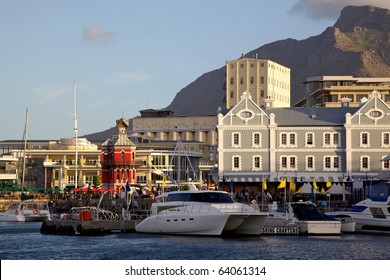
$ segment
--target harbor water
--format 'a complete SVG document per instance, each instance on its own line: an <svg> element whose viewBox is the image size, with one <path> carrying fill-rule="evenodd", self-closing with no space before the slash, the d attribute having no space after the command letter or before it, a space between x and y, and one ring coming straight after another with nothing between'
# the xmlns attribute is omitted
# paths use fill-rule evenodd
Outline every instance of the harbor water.
<svg viewBox="0 0 390 280"><path fill-rule="evenodd" d="M336 260L390 260L390 235L346 234L339 236L270 236L227 238L182 236L154 235L131 233L114 233L102 236L80 236L42 235L40 231L41 223L20 223L0 222L0 234L1 238L0 255L0 260L207 260Z"/></svg>

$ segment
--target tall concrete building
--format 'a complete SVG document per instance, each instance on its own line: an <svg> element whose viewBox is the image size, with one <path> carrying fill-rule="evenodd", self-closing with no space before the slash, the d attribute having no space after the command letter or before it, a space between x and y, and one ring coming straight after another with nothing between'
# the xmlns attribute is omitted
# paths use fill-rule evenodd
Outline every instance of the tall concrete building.
<svg viewBox="0 0 390 280"><path fill-rule="evenodd" d="M226 108L231 110L241 99L242 92L250 92L252 95L252 100L260 107L265 108L266 104L264 100L268 97L274 99L274 107L290 107L290 69L284 66L270 60L260 59L257 55L251 58L245 58L243 55L239 60L226 61Z"/></svg>

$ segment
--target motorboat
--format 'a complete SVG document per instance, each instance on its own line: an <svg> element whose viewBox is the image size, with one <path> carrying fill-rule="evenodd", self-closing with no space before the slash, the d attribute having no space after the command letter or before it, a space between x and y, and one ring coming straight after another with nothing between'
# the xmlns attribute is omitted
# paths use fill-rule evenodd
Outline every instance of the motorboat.
<svg viewBox="0 0 390 280"><path fill-rule="evenodd" d="M355 232L372 233L385 233L390 234L390 195L386 198L382 197L370 197L366 199L355 204L350 211L331 212L326 214L333 215L339 215L348 216L355 220L356 224Z"/></svg>
<svg viewBox="0 0 390 280"><path fill-rule="evenodd" d="M5 212L0 212L0 221L21 222L38 222L50 219L50 213L49 208L47 202L37 201L21 201L19 202L14 202L8 205Z"/></svg>
<svg viewBox="0 0 390 280"><path fill-rule="evenodd" d="M268 214L260 211L257 207L245 204L235 202L229 193L222 191L198 190L186 190L184 191L175 191L164 193L156 198L156 202L151 205L149 216L137 224L135 228L137 232L142 233L167 234L178 235L201 235L210 236L233 235L260 235L262 229L267 218Z"/></svg>
<svg viewBox="0 0 390 280"><path fill-rule="evenodd" d="M331 218L335 219L341 222L341 232L344 233L351 233L355 232L356 226L356 222L354 218L349 215L348 215L341 213L326 213L327 216Z"/></svg>
<svg viewBox="0 0 390 280"><path fill-rule="evenodd" d="M266 226L285 226L295 224L299 225L299 233L303 235L337 235L341 234L341 222L335 219L329 217L324 214L319 210L315 204L309 201L298 201L289 203L283 208L278 208L278 210L269 213L269 218L267 219Z"/></svg>

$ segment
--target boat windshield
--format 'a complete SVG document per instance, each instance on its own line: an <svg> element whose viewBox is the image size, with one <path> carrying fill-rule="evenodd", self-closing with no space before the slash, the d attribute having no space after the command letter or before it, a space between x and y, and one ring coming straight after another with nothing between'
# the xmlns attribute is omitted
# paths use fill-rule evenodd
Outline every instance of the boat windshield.
<svg viewBox="0 0 390 280"><path fill-rule="evenodd" d="M325 220L334 220L324 214L317 208L313 205L297 204L292 204L293 211L295 216L300 220L306 221Z"/></svg>
<svg viewBox="0 0 390 280"><path fill-rule="evenodd" d="M168 195L168 199L167 200L168 202L173 201L190 201L195 202L216 203L234 203L234 201L232 197L227 193L217 192L208 192L192 193L188 193L181 192L177 193L173 193Z"/></svg>

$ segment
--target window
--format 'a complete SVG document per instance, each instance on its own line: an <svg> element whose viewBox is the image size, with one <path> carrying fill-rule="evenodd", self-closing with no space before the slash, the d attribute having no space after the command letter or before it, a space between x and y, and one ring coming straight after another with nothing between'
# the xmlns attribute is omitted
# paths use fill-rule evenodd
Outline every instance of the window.
<svg viewBox="0 0 390 280"><path fill-rule="evenodd" d="M329 147L333 148L340 147L341 142L340 139L340 133L336 132L325 132L323 135L323 147L325 147L329 148Z"/></svg>
<svg viewBox="0 0 390 280"><path fill-rule="evenodd" d="M360 147L369 147L369 133L367 132L361 132L360 135Z"/></svg>
<svg viewBox="0 0 390 280"><path fill-rule="evenodd" d="M241 76L240 80L240 84L243 85L244 84L244 80Z"/></svg>
<svg viewBox="0 0 390 280"><path fill-rule="evenodd" d="M323 166L323 170L326 171L340 171L340 157L338 156L326 156L324 157Z"/></svg>
<svg viewBox="0 0 390 280"><path fill-rule="evenodd" d="M234 85L234 78L232 76L230 79L230 84L233 85Z"/></svg>
<svg viewBox="0 0 390 280"><path fill-rule="evenodd" d="M360 157L360 171L369 171L370 169L370 160L369 156L364 155Z"/></svg>
<svg viewBox="0 0 390 280"><path fill-rule="evenodd" d="M252 161L252 170L255 171L260 171L261 169L261 157L259 156L253 156Z"/></svg>
<svg viewBox="0 0 390 280"><path fill-rule="evenodd" d="M265 78L264 80L264 76L261 76L260 83L263 84L264 84Z"/></svg>
<svg viewBox="0 0 390 280"><path fill-rule="evenodd" d="M314 156L313 156L310 155L305 157L305 171L314 171L315 169L314 160Z"/></svg>
<svg viewBox="0 0 390 280"><path fill-rule="evenodd" d="M297 134L293 132L289 132L291 133L281 133L280 136L280 147L286 148L297 147Z"/></svg>
<svg viewBox="0 0 390 280"><path fill-rule="evenodd" d="M306 133L305 136L305 147L314 147L314 133L308 132L310 133Z"/></svg>
<svg viewBox="0 0 390 280"><path fill-rule="evenodd" d="M382 157L382 170L388 170L386 171L390 170L390 160L383 160L384 157Z"/></svg>
<svg viewBox="0 0 390 280"><path fill-rule="evenodd" d="M241 169L241 157L239 156L233 156L232 159L232 171L240 171Z"/></svg>
<svg viewBox="0 0 390 280"><path fill-rule="evenodd" d="M233 148L237 148L241 146L241 142L240 140L241 136L240 133L236 133L238 132L232 134L232 146Z"/></svg>
<svg viewBox="0 0 390 280"><path fill-rule="evenodd" d="M297 161L297 157L295 156L281 156L280 159L280 171L296 171L298 170Z"/></svg>
<svg viewBox="0 0 390 280"><path fill-rule="evenodd" d="M256 132L252 134L252 147L261 147L261 134L257 132Z"/></svg>
<svg viewBox="0 0 390 280"><path fill-rule="evenodd" d="M250 83L253 84L254 84L254 77L250 77Z"/></svg>
<svg viewBox="0 0 390 280"><path fill-rule="evenodd" d="M287 145L287 134L286 133L282 133L281 136L281 145Z"/></svg>
<svg viewBox="0 0 390 280"><path fill-rule="evenodd" d="M381 136L381 147L390 147L390 132L383 132Z"/></svg>
<svg viewBox="0 0 390 280"><path fill-rule="evenodd" d="M234 97L234 91L230 91L230 98L233 99Z"/></svg>

